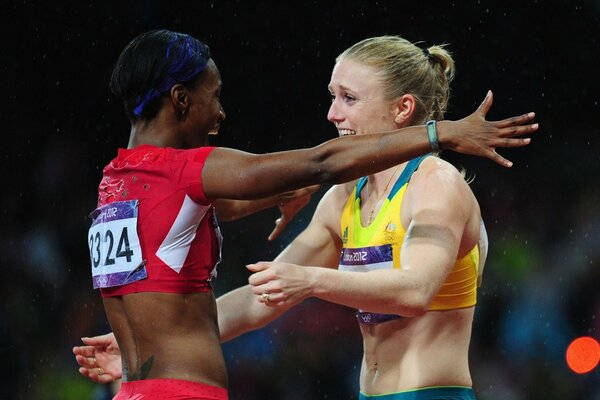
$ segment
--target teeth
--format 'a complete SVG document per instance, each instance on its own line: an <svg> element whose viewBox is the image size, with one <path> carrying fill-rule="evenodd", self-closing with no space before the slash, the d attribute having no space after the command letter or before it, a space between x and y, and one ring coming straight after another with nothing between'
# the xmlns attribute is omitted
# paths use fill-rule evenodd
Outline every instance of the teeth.
<svg viewBox="0 0 600 400"><path fill-rule="evenodd" d="M210 135L218 135L218 128L216 128L212 130L207 134Z"/></svg>
<svg viewBox="0 0 600 400"><path fill-rule="evenodd" d="M338 131L340 136L343 136L356 135L356 131L355 131L348 129L339 129Z"/></svg>

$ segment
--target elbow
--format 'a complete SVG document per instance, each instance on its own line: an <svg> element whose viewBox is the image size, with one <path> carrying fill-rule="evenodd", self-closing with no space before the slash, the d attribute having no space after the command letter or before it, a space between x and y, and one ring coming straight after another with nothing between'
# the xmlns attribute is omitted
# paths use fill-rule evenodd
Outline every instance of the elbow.
<svg viewBox="0 0 600 400"><path fill-rule="evenodd" d="M409 307L408 307L404 313L405 316L410 317L418 317L424 315L427 311L427 307L424 307L420 305L414 305Z"/></svg>
<svg viewBox="0 0 600 400"><path fill-rule="evenodd" d="M404 308L403 312L400 314L406 317L418 317L424 315L427 311L427 307L420 306L415 304Z"/></svg>
<svg viewBox="0 0 600 400"><path fill-rule="evenodd" d="M324 183L337 184L344 183L361 175L356 170L356 165L361 164L359 160L351 154L344 152L337 148L324 146L317 146L314 150L311 158L313 166L312 167L314 174L314 181L319 184Z"/></svg>
<svg viewBox="0 0 600 400"><path fill-rule="evenodd" d="M424 315L428 310L431 300L430 296L427 296L423 293L416 292L411 294L400 299L399 309L401 310L400 315L408 317L418 317Z"/></svg>

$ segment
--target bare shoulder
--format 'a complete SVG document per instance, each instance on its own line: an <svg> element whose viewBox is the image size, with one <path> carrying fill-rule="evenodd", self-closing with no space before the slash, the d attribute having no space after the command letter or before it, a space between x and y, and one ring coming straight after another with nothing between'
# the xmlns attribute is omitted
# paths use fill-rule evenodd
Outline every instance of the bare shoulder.
<svg viewBox="0 0 600 400"><path fill-rule="evenodd" d="M451 205L454 209L465 209L465 211L470 211L475 210L479 213L479 207L472 191L465 179L463 173L450 163L438 157L427 157L421 164L418 169L412 176L407 189L407 195L411 200L411 207L429 206L437 204L444 207Z"/></svg>
<svg viewBox="0 0 600 400"><path fill-rule="evenodd" d="M431 223L439 226L443 225L452 229L460 240L458 255L462 257L479 241L481 218L480 209L477 201L462 173L450 163L437 157L428 157L413 175L407 188L402 208L402 215L403 223L407 224L417 219L423 223Z"/></svg>
<svg viewBox="0 0 600 400"><path fill-rule="evenodd" d="M319 203L318 207L321 208L325 207L329 209L334 208L338 208L342 209L345 203L351 194L355 186L357 181L356 180L351 182L340 184L333 185L324 195Z"/></svg>
<svg viewBox="0 0 600 400"><path fill-rule="evenodd" d="M314 215L313 221L332 228L337 228L346 202L351 194L356 183L356 181L348 182L348 183L333 185L320 200Z"/></svg>
<svg viewBox="0 0 600 400"><path fill-rule="evenodd" d="M455 184L465 181L460 171L452 164L438 157L431 156L426 158L425 158L413 175L411 182L414 180L420 180L424 179L431 180L436 180L442 182L446 181Z"/></svg>

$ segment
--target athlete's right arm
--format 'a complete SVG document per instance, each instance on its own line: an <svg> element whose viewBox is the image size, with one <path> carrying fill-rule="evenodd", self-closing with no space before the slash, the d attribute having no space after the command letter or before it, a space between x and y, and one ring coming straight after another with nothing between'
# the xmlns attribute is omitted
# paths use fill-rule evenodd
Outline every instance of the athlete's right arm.
<svg viewBox="0 0 600 400"><path fill-rule="evenodd" d="M267 240L274 240L278 236L301 209L308 204L313 193L320 188L319 184L308 187L268 197L263 199L249 200L217 199L214 204L219 222L234 221L274 206L278 207L281 214L279 218L275 221L275 227L269 236Z"/></svg>
<svg viewBox="0 0 600 400"><path fill-rule="evenodd" d="M202 173L204 191L208 198L245 199L256 199L315 184L326 183L340 183L383 170L431 151L425 125L420 125L384 133L361 135L333 139L313 148L256 155L228 148L215 148L207 158ZM491 106L492 96L490 92L478 109L469 116L458 121L441 121L437 124L439 139L442 147L468 154L472 154L491 158L505 166L511 165L494 151L498 147L515 147L527 145L531 139L511 139L511 137L534 132L538 128L538 124L528 124L535 116L531 113L495 122L486 121L485 117Z"/></svg>
<svg viewBox="0 0 600 400"><path fill-rule="evenodd" d="M305 230L292 241L276 259L277 261L292 262L302 265L316 265L335 268L338 264L341 245L341 240L339 236L339 224L344 193L344 186L334 186L322 198L311 221ZM220 296L217 300L219 326L222 342L230 340L246 332L263 327L280 316L292 306L284 307L268 307L258 302L256 296L252 292L250 285L246 285Z"/></svg>

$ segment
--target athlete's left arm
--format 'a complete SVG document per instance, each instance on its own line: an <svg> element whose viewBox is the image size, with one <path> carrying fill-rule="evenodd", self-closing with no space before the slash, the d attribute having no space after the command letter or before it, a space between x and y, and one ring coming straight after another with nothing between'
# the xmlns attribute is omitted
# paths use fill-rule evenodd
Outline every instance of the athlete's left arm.
<svg viewBox="0 0 600 400"><path fill-rule="evenodd" d="M467 222L474 216L473 207L477 207L473 195L459 172L447 163L437 159L424 162L412 178L403 205L408 207L410 222L403 245L400 269L377 270L369 272L348 272L315 267L302 267L292 264L274 263L260 263L253 269L258 272L249 278L255 293L274 292L287 293L277 302L271 301L269 305L276 306L298 301L297 296L316 297L332 302L367 311L382 313L391 313L406 316L415 316L423 314L454 264L460 249L466 247L463 236ZM286 282L293 280L296 286L286 286ZM305 287L298 289L298 281L304 282Z"/></svg>

